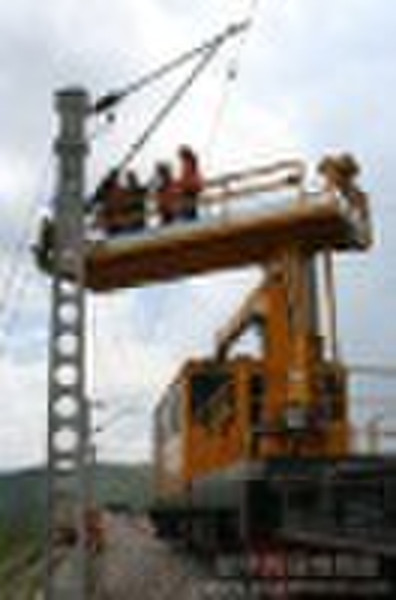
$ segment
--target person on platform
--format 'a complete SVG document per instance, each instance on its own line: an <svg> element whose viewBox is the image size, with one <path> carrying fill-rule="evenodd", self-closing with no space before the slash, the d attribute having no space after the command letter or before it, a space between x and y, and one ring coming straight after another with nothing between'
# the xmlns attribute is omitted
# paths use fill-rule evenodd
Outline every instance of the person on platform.
<svg viewBox="0 0 396 600"><path fill-rule="evenodd" d="M126 207L126 226L129 231L137 231L143 229L145 225L147 187L141 184L135 170L129 170L126 175L126 188L129 195L129 200Z"/></svg>
<svg viewBox="0 0 396 600"><path fill-rule="evenodd" d="M120 183L120 174L118 170L112 169L99 185L91 200L91 206L98 206L97 215L97 222L109 235L113 235L142 229L145 224L145 200L147 191L145 187L141 185L135 171L131 170L126 174L126 184Z"/></svg>
<svg viewBox="0 0 396 600"><path fill-rule="evenodd" d="M94 209L101 206L105 203L109 193L111 193L114 187L118 185L119 173L118 169L115 168L110 170L106 176L101 180L95 191L89 201L88 209Z"/></svg>
<svg viewBox="0 0 396 600"><path fill-rule="evenodd" d="M154 196L162 224L168 224L174 221L177 215L177 199L178 201L177 191L174 180L171 167L167 162L159 162L156 166L154 175L153 188Z"/></svg>
<svg viewBox="0 0 396 600"><path fill-rule="evenodd" d="M87 212L94 213L96 224L108 234L111 235L118 232L117 226L113 223L113 207L115 203L115 197L117 196L119 188L119 173L118 169L111 169L99 183L95 191L89 201L87 208Z"/></svg>
<svg viewBox="0 0 396 600"><path fill-rule="evenodd" d="M179 175L176 181L177 194L179 197L179 216L184 219L189 220L193 220L197 218L197 198L203 188L203 179L197 154L193 151L191 147L186 145L181 145L178 150L179 166Z"/></svg>
<svg viewBox="0 0 396 600"><path fill-rule="evenodd" d="M360 214L362 218L368 222L370 218L369 203L368 196L360 187L356 180L360 173L360 166L354 157L349 152L334 156L326 156L321 162L318 167L318 171L325 179L328 188L338 190L348 201L352 209L357 210Z"/></svg>

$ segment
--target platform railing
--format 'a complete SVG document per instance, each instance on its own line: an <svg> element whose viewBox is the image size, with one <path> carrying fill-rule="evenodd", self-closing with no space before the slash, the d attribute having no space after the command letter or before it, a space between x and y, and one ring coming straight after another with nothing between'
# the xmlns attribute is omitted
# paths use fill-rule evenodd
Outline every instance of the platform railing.
<svg viewBox="0 0 396 600"><path fill-rule="evenodd" d="M336 207L344 216L354 230L354 236L360 246L367 247L371 242L371 226L367 202L362 208L353 203L349 197L339 189L324 182L322 186L315 189L309 188L307 184L307 171L305 163L299 160L284 160L269 165L233 172L217 177L207 179L202 192L195 198L196 214L187 218L182 215L183 197L180 197L180 215L176 209L174 218L168 223L162 222L158 205L154 194L149 193L145 200L144 223L138 227L129 226L126 216L126 223L119 232L109 234L98 222L94 215L88 215L85 239L90 242L98 242L128 238L143 240L162 235L184 234L194 230L213 228L241 223L268 216L294 215L308 211L313 207L328 206Z"/></svg>
<svg viewBox="0 0 396 600"><path fill-rule="evenodd" d="M134 235L155 230L169 230L175 226L191 224L197 225L202 224L226 222L230 219L261 214L265 211L273 213L304 204L306 195L305 189L306 169L305 164L298 160L285 160L269 165L229 173L218 177L210 178L205 181L203 191L197 195L196 201L197 213L196 217L187 220L176 214L171 223L162 224L157 203L153 193L149 193L145 201L145 224L143 228L134 231ZM102 229L98 226L94 215L88 215L87 224L87 231L90 237ZM287 194L287 200L280 198L280 194ZM180 205L184 201L181 196Z"/></svg>
<svg viewBox="0 0 396 600"><path fill-rule="evenodd" d="M205 182L205 191L200 197L199 202L201 206L209 205L226 205L229 201L237 199L242 199L259 194L275 192L287 189L293 189L297 191L296 195L298 200L302 200L304 196L304 185L306 177L306 166L302 161L296 160L285 160L273 164L241 171L229 173L220 177L209 179Z"/></svg>

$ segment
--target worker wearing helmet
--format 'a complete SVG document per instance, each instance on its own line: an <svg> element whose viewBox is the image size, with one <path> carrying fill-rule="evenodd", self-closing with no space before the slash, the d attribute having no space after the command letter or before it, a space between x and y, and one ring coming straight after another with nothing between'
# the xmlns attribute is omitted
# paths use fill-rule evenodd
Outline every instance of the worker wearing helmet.
<svg viewBox="0 0 396 600"><path fill-rule="evenodd" d="M200 169L198 157L191 147L183 144L178 150L178 156L180 163L180 171L179 176L176 182L179 199L179 208L178 213L182 218L190 220L197 218L197 197L203 188L203 178Z"/></svg>

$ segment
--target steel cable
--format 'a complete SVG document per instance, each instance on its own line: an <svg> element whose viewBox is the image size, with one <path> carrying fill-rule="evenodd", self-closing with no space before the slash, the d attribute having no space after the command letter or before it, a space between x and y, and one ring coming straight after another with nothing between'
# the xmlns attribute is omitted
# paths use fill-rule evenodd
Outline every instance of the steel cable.
<svg viewBox="0 0 396 600"><path fill-rule="evenodd" d="M213 122L209 131L208 140L206 145L207 149L205 153L209 165L212 160L214 145L220 129L231 93L232 89L236 82L240 74L242 55L247 42L249 33L251 33L255 18L259 5L259 0L251 0L246 13L246 20L249 24L249 28L247 28L239 38L239 45L232 58L228 61L217 107L214 114Z"/></svg>

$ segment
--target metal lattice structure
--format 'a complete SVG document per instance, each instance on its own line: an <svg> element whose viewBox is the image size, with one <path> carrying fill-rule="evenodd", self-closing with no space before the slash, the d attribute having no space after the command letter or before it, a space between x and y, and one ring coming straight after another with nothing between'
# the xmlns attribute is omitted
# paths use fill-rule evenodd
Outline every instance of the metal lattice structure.
<svg viewBox="0 0 396 600"><path fill-rule="evenodd" d="M86 93L80 89L67 89L57 94L57 108L60 119L60 130L56 145L58 161L58 181L54 211L54 269L52 281L52 307L50 340L48 424L48 514L46 572L46 600L82 600L86 598L87 564L84 524L84 515L87 494L86 473L88 434L88 418L84 387L84 271L83 234L84 205L84 158L87 152L84 130L88 101ZM70 577L60 576L56 565L58 537L75 535L75 542L70 559Z"/></svg>

